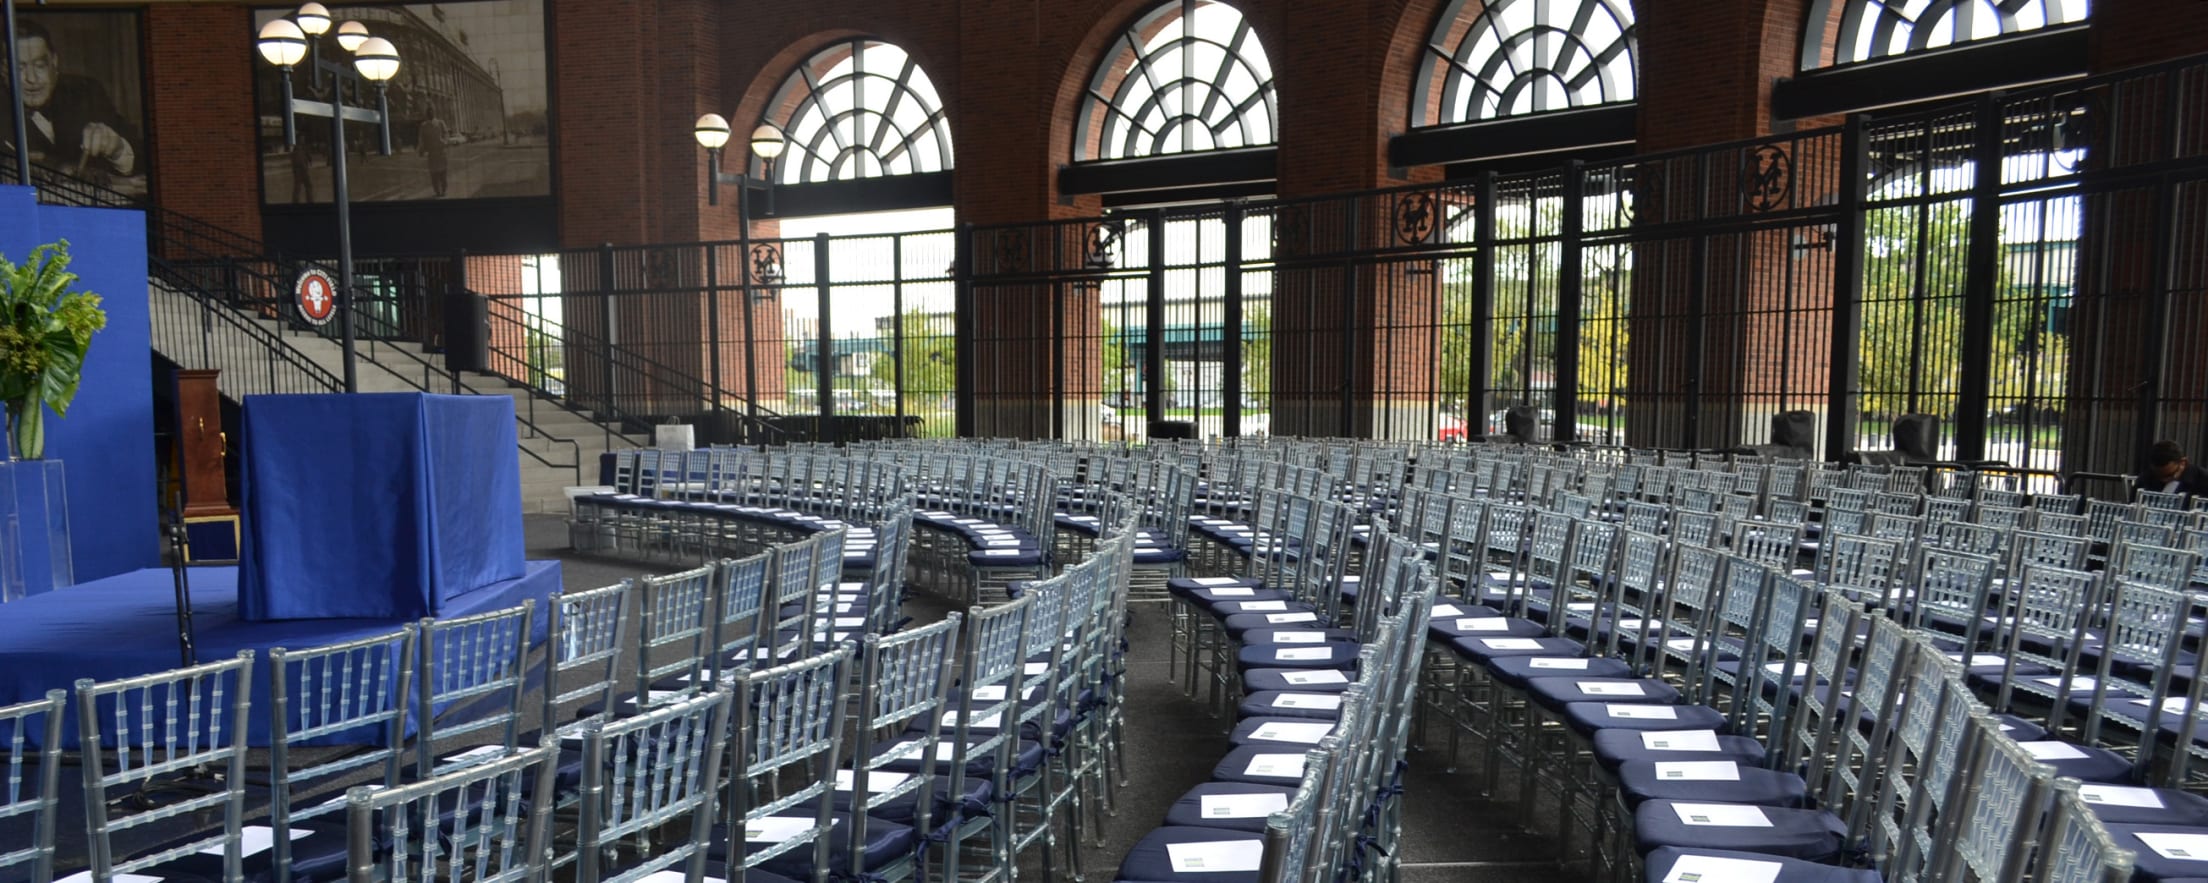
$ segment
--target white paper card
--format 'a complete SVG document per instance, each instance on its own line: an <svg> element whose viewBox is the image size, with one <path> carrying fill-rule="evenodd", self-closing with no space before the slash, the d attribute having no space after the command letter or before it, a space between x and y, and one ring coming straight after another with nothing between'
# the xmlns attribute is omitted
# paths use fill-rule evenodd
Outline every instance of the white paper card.
<svg viewBox="0 0 2208 883"><path fill-rule="evenodd" d="M1510 627L1510 621L1503 617L1485 617L1483 618L1461 618L1456 621L1456 628L1461 631L1472 632L1496 632L1507 631Z"/></svg>
<svg viewBox="0 0 2208 883"><path fill-rule="evenodd" d="M1738 781L1740 777L1738 763L1731 761L1699 761L1695 762L1659 762L1653 765L1655 773L1659 781Z"/></svg>
<svg viewBox="0 0 2208 883"><path fill-rule="evenodd" d="M1434 619L1442 619L1460 616L1465 612L1454 604L1442 604L1431 607L1430 617Z"/></svg>
<svg viewBox="0 0 2208 883"><path fill-rule="evenodd" d="M1784 663L1766 663L1764 669L1775 675L1788 676L1789 666ZM1811 665L1798 662L1791 666L1791 677L1798 678L1807 676L1811 670Z"/></svg>
<svg viewBox="0 0 2208 883"><path fill-rule="evenodd" d="M833 622L834 628L843 629L858 628L866 625L867 621L865 617L836 617Z"/></svg>
<svg viewBox="0 0 2208 883"><path fill-rule="evenodd" d="M1272 707L1329 710L1335 710L1341 708L1343 697L1339 694L1283 693L1276 696Z"/></svg>
<svg viewBox="0 0 2208 883"><path fill-rule="evenodd" d="M1686 854L1680 856L1661 883L1775 883L1784 866L1781 862Z"/></svg>
<svg viewBox="0 0 2208 883"><path fill-rule="evenodd" d="M1288 602L1279 600L1261 601L1239 602L1239 612L1269 612L1286 611Z"/></svg>
<svg viewBox="0 0 2208 883"><path fill-rule="evenodd" d="M1245 775L1260 776L1300 778L1303 774L1307 756L1301 753L1255 754L1245 769Z"/></svg>
<svg viewBox="0 0 2208 883"><path fill-rule="evenodd" d="M1219 588L1210 590L1212 596L1216 598L1226 598L1249 597L1254 596L1256 589L1245 587Z"/></svg>
<svg viewBox="0 0 2208 883"><path fill-rule="evenodd" d="M1529 667L1533 669L1558 670L1578 670L1583 671L1588 669L1590 660L1583 658L1562 658L1541 657L1528 660Z"/></svg>
<svg viewBox="0 0 2208 883"><path fill-rule="evenodd" d="M1014 556L1022 554L1021 550L1016 549L988 549L984 550L979 554L992 557L1001 557Z"/></svg>
<svg viewBox="0 0 2208 883"><path fill-rule="evenodd" d="M2171 697L2165 699L2161 705L2161 710L2165 713L2179 715L2186 714L2190 709L2190 703L2187 697ZM2149 699L2134 699L2129 702L2138 707L2144 708L2151 704Z"/></svg>
<svg viewBox="0 0 2208 883"><path fill-rule="evenodd" d="M1291 685L1300 686L1323 684L1338 684L1347 683L1348 679L1345 673L1337 670L1324 670L1322 671L1296 672L1285 673L1283 677L1286 682Z"/></svg>
<svg viewBox="0 0 2208 883"><path fill-rule="evenodd" d="M1956 653L1947 654L1949 658L1961 663L1967 667L1987 667L2000 666L2005 663L2005 658L1999 655L1987 654L1970 654L1966 659L1964 654Z"/></svg>
<svg viewBox="0 0 2208 883"><path fill-rule="evenodd" d="M1306 612L1279 613L1266 614L1266 623L1275 625L1304 622L1315 622L1318 618L1315 612L1304 611Z"/></svg>
<svg viewBox="0 0 2208 883"><path fill-rule="evenodd" d="M1647 696L1644 685L1638 682L1596 681L1583 681L1574 684L1583 694L1593 696Z"/></svg>
<svg viewBox="0 0 2208 883"><path fill-rule="evenodd" d="M1528 638L1489 638L1482 639L1482 643L1490 650L1538 650L1542 646L1538 639Z"/></svg>
<svg viewBox="0 0 2208 883"><path fill-rule="evenodd" d="M1691 651L1695 648L1698 639L1692 638L1673 638L1664 642L1667 649L1684 652Z"/></svg>
<svg viewBox="0 0 2208 883"><path fill-rule="evenodd" d="M112 883L160 883L164 878L159 877L124 873L118 873L111 876ZM90 883L93 878L92 871L88 869L63 877L55 878L54 883Z"/></svg>
<svg viewBox="0 0 2208 883"><path fill-rule="evenodd" d="M1273 643L1284 644L1307 644L1322 643L1325 639L1326 633L1322 631L1280 631L1271 636Z"/></svg>
<svg viewBox="0 0 2208 883"><path fill-rule="evenodd" d="M1721 750L1717 735L1714 730L1692 730L1688 731L1645 732L1640 735L1645 749L1659 751L1679 751L1708 752Z"/></svg>
<svg viewBox="0 0 2208 883"><path fill-rule="evenodd" d="M2070 679L2070 690L2093 690L2095 683L2094 678L2089 676L2078 676ZM2060 687L2064 680L2059 677L2046 677L2033 679L2037 682L2050 687Z"/></svg>
<svg viewBox="0 0 2208 883"><path fill-rule="evenodd" d="M1279 793L1207 795L1200 798L1200 814L1202 818L1212 819L1261 818L1282 810L1287 806L1288 795Z"/></svg>
<svg viewBox="0 0 2208 883"><path fill-rule="evenodd" d="M2078 793L2083 802L2094 804L2159 809L2167 806L2158 793L2152 788L2089 784L2079 786Z"/></svg>
<svg viewBox="0 0 2208 883"><path fill-rule="evenodd" d="M443 764L472 763L500 757L506 751L503 745L487 745L448 756L442 759Z"/></svg>
<svg viewBox="0 0 2208 883"><path fill-rule="evenodd" d="M1033 676L1047 673L1049 669L1049 663L1045 662L1026 663L1023 667L1023 675L1028 676Z"/></svg>
<svg viewBox="0 0 2208 883"><path fill-rule="evenodd" d="M273 848L274 842L274 829L268 826L248 825L241 829L241 856L249 857ZM291 829L287 831L289 841L296 841L311 835L312 831L303 829ZM197 854L219 856L224 855L224 846L216 845L199 850Z"/></svg>
<svg viewBox="0 0 2208 883"><path fill-rule="evenodd" d="M1167 849L1172 869L1176 873L1198 873L1253 872L1258 870L1263 853L1263 841L1258 839L1228 841L1168 844Z"/></svg>
<svg viewBox="0 0 2208 883"><path fill-rule="evenodd" d="M1332 655L1332 649L1321 647L1292 647L1282 648L1275 651L1275 658L1279 661L1315 661L1329 659Z"/></svg>
<svg viewBox="0 0 2208 883"><path fill-rule="evenodd" d="M1259 741L1289 742L1303 744L1316 744L1334 729L1334 724L1325 722L1309 723L1267 722L1251 732L1250 739Z"/></svg>
<svg viewBox="0 0 2208 883"><path fill-rule="evenodd" d="M2064 742L2048 740L2050 741L2019 742L2019 747L2038 760L2057 760L2085 758L2087 755L2076 747Z"/></svg>
<svg viewBox="0 0 2208 883"><path fill-rule="evenodd" d="M1199 577L1192 580L1197 585L1210 587L1227 586L1236 586L1242 581L1237 577Z"/></svg>
<svg viewBox="0 0 2208 883"><path fill-rule="evenodd" d="M910 774L901 773L884 770L876 770L868 773L869 790L877 794L895 789L911 778ZM838 770L836 780L836 791L851 791L855 786L855 773L850 770Z"/></svg>
<svg viewBox="0 0 2208 883"><path fill-rule="evenodd" d="M1682 823L1691 826L1742 827L1772 827L1772 823L1760 806L1708 803L1678 803L1671 805Z"/></svg>
<svg viewBox="0 0 2208 883"><path fill-rule="evenodd" d="M1003 715L1001 711L991 714L968 725L973 728L992 729L998 728L1001 724ZM941 724L946 727L953 727L958 724L960 716L958 710L943 712Z"/></svg>
<svg viewBox="0 0 2208 883"><path fill-rule="evenodd" d="M1677 710L1672 706L1625 704L1611 704L1606 706L1607 715L1614 718L1659 720L1677 720Z"/></svg>
<svg viewBox="0 0 2208 883"><path fill-rule="evenodd" d="M810 831L815 821L813 817L770 816L752 821L746 825L745 838L747 842L778 843L786 841Z"/></svg>
<svg viewBox="0 0 2208 883"><path fill-rule="evenodd" d="M2167 860L2208 861L2208 835L2156 832L2138 832L2133 835Z"/></svg>

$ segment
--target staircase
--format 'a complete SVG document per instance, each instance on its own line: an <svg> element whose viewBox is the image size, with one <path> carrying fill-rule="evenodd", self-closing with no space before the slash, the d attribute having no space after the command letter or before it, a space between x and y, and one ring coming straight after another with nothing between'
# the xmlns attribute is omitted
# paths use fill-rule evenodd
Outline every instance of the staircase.
<svg viewBox="0 0 2208 883"><path fill-rule="evenodd" d="M157 263L148 279L155 351L182 367L221 369L218 385L225 396L240 402L246 394L340 392L343 352L337 341L287 328L285 322L225 304L225 299L195 286L185 276ZM407 342L380 341L356 344L357 387L360 392L429 392L511 396L514 400L524 512L567 512L565 487L596 483L601 453L613 448L641 446L641 442L610 426L546 400L497 376L462 372L455 390L453 375L442 370L442 358Z"/></svg>

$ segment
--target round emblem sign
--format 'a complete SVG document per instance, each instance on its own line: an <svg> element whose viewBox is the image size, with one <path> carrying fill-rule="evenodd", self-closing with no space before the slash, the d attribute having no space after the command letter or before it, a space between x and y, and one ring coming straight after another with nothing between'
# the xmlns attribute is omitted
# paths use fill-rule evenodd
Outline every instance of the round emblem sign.
<svg viewBox="0 0 2208 883"><path fill-rule="evenodd" d="M329 274L317 269L308 269L300 275L295 285L295 303L302 319L310 324L318 326L325 324L334 316L336 308L335 285Z"/></svg>

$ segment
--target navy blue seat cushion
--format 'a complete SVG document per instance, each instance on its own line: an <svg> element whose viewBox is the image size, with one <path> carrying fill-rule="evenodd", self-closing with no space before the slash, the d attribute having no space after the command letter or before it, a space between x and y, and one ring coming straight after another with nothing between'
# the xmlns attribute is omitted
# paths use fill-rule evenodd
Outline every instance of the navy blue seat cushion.
<svg viewBox="0 0 2208 883"><path fill-rule="evenodd" d="M1267 668L1246 670L1242 675L1243 694L1248 695L1283 691L1329 693L1344 693L1353 679L1351 675L1336 669L1307 670L1301 669L1277 669Z"/></svg>
<svg viewBox="0 0 2208 883"><path fill-rule="evenodd" d="M1573 677L1545 677L1530 680L1524 688L1529 699L1545 708L1557 710L1569 704L1587 702L1637 702L1660 705L1674 705L1682 696L1676 688L1658 679Z"/></svg>
<svg viewBox="0 0 2208 883"><path fill-rule="evenodd" d="M1237 747L1229 751L1215 766L1211 778L1215 781L1293 787L1300 785L1305 748L1272 744L1254 744Z"/></svg>
<svg viewBox="0 0 2208 883"><path fill-rule="evenodd" d="M1341 694L1310 691L1269 691L1247 695L1237 708L1238 717L1247 718L1264 716L1320 720L1339 719Z"/></svg>
<svg viewBox="0 0 2208 883"><path fill-rule="evenodd" d="M1016 778L1023 778L1039 770L1044 758L1044 749L1039 743L1022 739L1015 750L1010 770ZM969 777L994 777L994 752L986 752L968 760L966 772ZM904 757L884 763L880 768L902 773L919 773L924 765L919 757ZM938 749L943 752L936 766L938 775L948 776L950 751L942 748L951 742L946 739L938 741ZM902 743L890 743L877 751L877 757L901 750Z"/></svg>
<svg viewBox="0 0 2208 883"><path fill-rule="evenodd" d="M1247 644L1236 649L1237 666L1243 669L1269 668L1278 669L1334 669L1354 671L1357 666L1361 645L1352 642L1331 641L1309 644Z"/></svg>
<svg viewBox="0 0 2208 883"><path fill-rule="evenodd" d="M1174 873L1168 847L1175 844L1227 842L1262 843L1262 834L1209 827L1183 827L1169 826L1154 829L1139 840L1129 851L1114 879L1123 883L1165 883L1169 881L1202 881L1206 883L1257 883L1259 875L1254 865L1248 871L1217 871Z"/></svg>
<svg viewBox="0 0 2208 883"><path fill-rule="evenodd" d="M1631 666L1623 660L1604 658L1539 656L1519 656L1492 659L1486 669L1496 683L1523 691L1530 680L1541 678L1570 677L1583 678L1616 678L1629 677L1632 672Z"/></svg>
<svg viewBox="0 0 2208 883"><path fill-rule="evenodd" d="M2131 772L2132 762L2110 750L2089 746L2082 746L2056 740L2037 740L2018 743L2034 755L2035 759L2054 768L2055 775L2072 777L2084 782L2127 783Z"/></svg>
<svg viewBox="0 0 2208 883"><path fill-rule="evenodd" d="M861 867L872 872L912 854L920 839L917 831L909 826L871 817L867 821ZM837 812L829 837L831 875L839 874L851 865L853 827L849 813ZM761 866L777 873L796 877L806 876L811 869L812 849L801 847L769 860ZM708 849L709 858L722 858L727 840L727 828L716 825ZM753 851L763 850L768 844L746 845Z"/></svg>
<svg viewBox="0 0 2208 883"><path fill-rule="evenodd" d="M2104 824L2167 825L2201 828L2208 828L2208 797L2176 789L2094 784L2081 785L2080 796L2092 811ZM2147 806L2131 805L2138 803L2153 803L2159 805Z"/></svg>
<svg viewBox="0 0 2208 883"><path fill-rule="evenodd" d="M934 787L930 824L937 827L963 816L972 816L989 812L991 799L995 792L993 783L986 778L969 776L963 782L965 794L956 800L946 792L952 785L949 776L939 776ZM905 825L916 825L920 790L916 790L875 806L868 814L873 818ZM835 810L848 813L853 805L852 791L840 789L834 792ZM808 801L801 806L817 806Z"/></svg>
<svg viewBox="0 0 2208 883"><path fill-rule="evenodd" d="M1664 846L1762 853L1821 862L1834 862L1842 858L1846 844L1844 821L1824 810L1763 807L1745 807L1762 815L1769 825L1741 826L1691 824L1682 818L1680 808L1695 816L1694 807L1707 801L1648 800L1634 809L1634 834L1639 852L1646 854Z"/></svg>
<svg viewBox="0 0 2208 883"><path fill-rule="evenodd" d="M973 551L968 554L968 561L971 566L978 568L1022 568L1039 567L1044 564L1047 552L1038 548L1028 547L1015 547L1013 548L995 548Z"/></svg>
<svg viewBox="0 0 2208 883"><path fill-rule="evenodd" d="M1300 628L1290 627L1255 629L1244 632L1240 641L1245 645L1305 643L1312 644L1327 641L1357 642L1357 633L1351 628Z"/></svg>
<svg viewBox="0 0 2208 883"><path fill-rule="evenodd" d="M1457 638L1449 641L1447 645L1451 652L1465 660L1482 665L1493 659L1514 656L1572 656L1585 655L1585 647L1578 642L1556 637L1513 637L1480 636Z"/></svg>
<svg viewBox="0 0 2208 883"><path fill-rule="evenodd" d="M1182 549L1167 547L1138 547L1133 554L1133 563L1137 565L1158 565L1178 563L1186 559L1186 553Z"/></svg>
<svg viewBox="0 0 2208 883"><path fill-rule="evenodd" d="M1577 733L1588 735L1607 730L1650 731L1683 730L1724 730L1728 726L1723 714L1706 706L1696 705L1655 705L1624 702L1581 702L1564 706L1562 712L1565 722Z"/></svg>
<svg viewBox="0 0 2208 883"><path fill-rule="evenodd" d="M1704 777L1688 778L1694 771L1677 768L1678 761L1622 763L1616 773L1621 795L1630 807L1649 800L1675 800L1747 804L1791 808L1805 806L1807 801L1806 785L1801 776L1792 773L1741 764L1737 761L1715 761L1732 765L1733 780Z"/></svg>
<svg viewBox="0 0 2208 883"><path fill-rule="evenodd" d="M1223 622L1223 629L1229 637L1239 641L1243 634L1256 630L1284 628L1318 628L1331 627L1330 623L1324 622L1320 614L1307 608L1293 609L1282 612L1237 613L1228 616Z"/></svg>
<svg viewBox="0 0 2208 883"><path fill-rule="evenodd" d="M2169 824L2109 824L2107 828L2117 847L2133 851L2135 855L2133 881L2172 881L2189 877L2208 876L2208 850L2203 850L2197 858L2164 856L2136 835L2143 834L2168 834L2208 836L2208 829Z"/></svg>
<svg viewBox="0 0 2208 883"><path fill-rule="evenodd" d="M1712 849L1664 847L1650 852L1645 859L1645 883L1662 883L1673 879L1673 869L1683 860L1693 860L1689 857L1747 862L1778 863L1780 867L1776 880L1780 883L1882 883L1883 878L1877 870L1838 867L1830 864L1752 853ZM1725 883L1723 866L1706 866L1709 870L1696 878L1704 883Z"/></svg>
<svg viewBox="0 0 2208 883"><path fill-rule="evenodd" d="M1285 717L1260 716L1241 719L1230 733L1230 742L1235 745L1272 745L1284 750L1306 750L1316 747L1318 740L1333 729L1332 721ZM1267 732L1266 727L1273 724L1284 725ZM1307 740L1300 740L1304 735L1313 735Z"/></svg>
<svg viewBox="0 0 2208 883"><path fill-rule="evenodd" d="M1464 616L1430 619L1428 627L1428 637L1437 641L1448 641L1460 638L1496 637L1538 637L1546 633L1545 627L1530 620L1504 616L1487 608L1467 608Z"/></svg>
<svg viewBox="0 0 2208 883"><path fill-rule="evenodd" d="M1234 609L1227 606L1239 602L1282 602L1294 600L1292 593L1279 589L1255 587L1238 587L1225 589L1205 588L1192 590L1182 597L1218 618L1223 618L1227 610Z"/></svg>
<svg viewBox="0 0 2208 883"><path fill-rule="evenodd" d="M1206 816L1203 811L1204 797L1214 798L1259 795L1278 795L1282 807L1296 789L1292 787L1225 782L1206 782L1185 793L1172 804L1167 813L1164 824L1170 827L1203 827L1261 833L1266 825L1267 815L1234 817Z"/></svg>

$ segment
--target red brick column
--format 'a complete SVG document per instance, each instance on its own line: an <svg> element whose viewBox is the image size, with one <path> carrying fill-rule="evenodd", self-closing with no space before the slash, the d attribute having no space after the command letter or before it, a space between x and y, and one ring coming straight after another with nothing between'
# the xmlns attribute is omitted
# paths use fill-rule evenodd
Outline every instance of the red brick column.
<svg viewBox="0 0 2208 883"><path fill-rule="evenodd" d="M155 204L258 241L261 233L259 145L254 128L254 67L262 63L255 48L251 12L239 5L155 4L145 9L142 29L149 93L147 105L152 194Z"/></svg>

